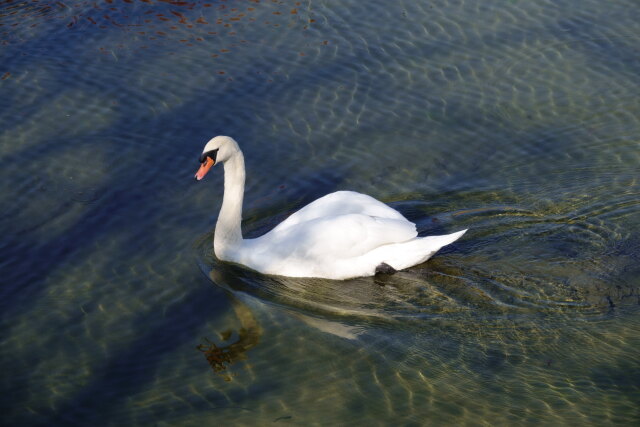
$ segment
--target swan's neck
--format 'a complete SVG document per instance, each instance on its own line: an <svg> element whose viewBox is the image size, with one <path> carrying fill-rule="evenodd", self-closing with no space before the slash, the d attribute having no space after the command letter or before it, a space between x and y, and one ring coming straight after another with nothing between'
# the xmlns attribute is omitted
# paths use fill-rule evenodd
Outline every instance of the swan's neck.
<svg viewBox="0 0 640 427"><path fill-rule="evenodd" d="M242 242L241 221L243 198L245 182L245 170L243 154L239 151L224 163L224 195L222 205L217 222L214 237L214 252L219 259L225 260L229 260L235 250L239 249Z"/></svg>

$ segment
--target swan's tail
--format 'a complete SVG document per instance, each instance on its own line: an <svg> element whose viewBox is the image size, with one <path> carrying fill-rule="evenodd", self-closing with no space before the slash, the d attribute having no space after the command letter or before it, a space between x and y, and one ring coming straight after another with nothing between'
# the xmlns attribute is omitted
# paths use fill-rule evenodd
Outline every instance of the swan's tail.
<svg viewBox="0 0 640 427"><path fill-rule="evenodd" d="M427 242L431 242L435 244L441 245L438 248L445 246L452 243L457 240L469 230L465 229L460 231L446 235L434 236L428 236L423 238L419 238L419 240Z"/></svg>
<svg viewBox="0 0 640 427"><path fill-rule="evenodd" d="M408 242L392 245L390 246L395 246L394 250L388 252L385 262L397 270L401 270L425 262L441 248L452 243L464 235L467 229L446 235L430 236L414 239Z"/></svg>

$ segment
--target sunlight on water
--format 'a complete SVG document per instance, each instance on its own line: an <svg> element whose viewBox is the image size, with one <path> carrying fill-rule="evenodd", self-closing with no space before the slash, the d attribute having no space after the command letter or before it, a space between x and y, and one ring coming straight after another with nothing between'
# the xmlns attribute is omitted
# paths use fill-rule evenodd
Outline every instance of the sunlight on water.
<svg viewBox="0 0 640 427"><path fill-rule="evenodd" d="M519 1L337 2L232 0L192 1L134 0L69 1L0 0L0 233L2 365L0 408L7 425L292 424L298 425L637 424L639 399L640 213L638 173L640 158L640 11L634 2ZM247 178L243 228L246 237L262 235L299 208L329 192L348 189L373 195L415 222L421 235L441 234L469 227L469 233L424 264L396 274L343 281L270 277L217 261L210 243L223 191L222 171L216 167L201 184L192 180L203 144L216 133L236 137L246 156Z"/></svg>

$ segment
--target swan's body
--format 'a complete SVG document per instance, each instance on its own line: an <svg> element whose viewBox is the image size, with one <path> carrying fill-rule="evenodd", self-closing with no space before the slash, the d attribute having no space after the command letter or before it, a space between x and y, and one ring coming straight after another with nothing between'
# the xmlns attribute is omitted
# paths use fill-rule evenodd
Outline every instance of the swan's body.
<svg viewBox="0 0 640 427"><path fill-rule="evenodd" d="M313 277L333 279L343 279L374 275L381 264L396 270L401 270L426 261L440 248L453 242L463 235L466 230L444 236L417 237L416 227L397 211L369 196L351 191L339 191L320 198L296 212L263 236L253 239L243 239L241 231L241 216L245 179L244 157L236 142L231 137L219 136L207 142L201 158L202 165L195 177L200 180L216 162L224 162L225 180L224 198L214 234L214 252L219 259L244 265L261 273L294 277Z"/></svg>

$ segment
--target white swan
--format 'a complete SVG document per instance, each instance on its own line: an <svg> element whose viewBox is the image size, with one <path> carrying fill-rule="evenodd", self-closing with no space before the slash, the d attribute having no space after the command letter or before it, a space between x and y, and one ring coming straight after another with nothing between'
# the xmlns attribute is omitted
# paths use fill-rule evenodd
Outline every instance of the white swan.
<svg viewBox="0 0 640 427"><path fill-rule="evenodd" d="M200 158L201 166L194 178L201 180L214 164L223 162L224 166L224 197L214 233L214 253L220 260L238 263L264 274L298 277L313 277L339 280L401 270L426 261L440 248L453 242L463 235L467 230L440 236L417 237L416 226L395 210L367 195L349 191L338 191L320 198L296 212L263 236L253 239L242 239L241 218L245 179L244 157L236 141L228 136L216 136L207 143Z"/></svg>

